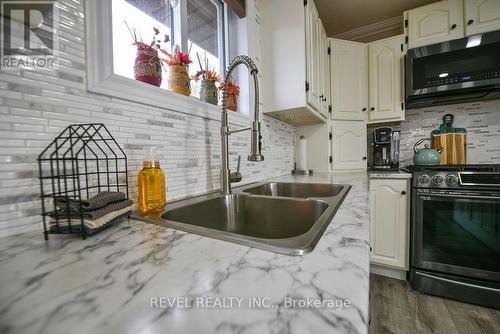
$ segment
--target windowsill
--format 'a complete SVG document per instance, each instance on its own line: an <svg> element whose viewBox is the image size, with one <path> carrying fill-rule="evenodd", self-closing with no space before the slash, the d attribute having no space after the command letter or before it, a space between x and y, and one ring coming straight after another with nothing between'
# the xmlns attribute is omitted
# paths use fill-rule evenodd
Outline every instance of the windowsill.
<svg viewBox="0 0 500 334"><path fill-rule="evenodd" d="M145 83L118 75L114 74L99 85L88 87L89 91L100 94L123 99L133 102L169 110L191 116L206 118L217 121L221 120L221 106L212 104L202 101L195 97L191 96L186 96ZM245 126L249 124L251 120L249 116L236 112L228 111L230 124Z"/></svg>

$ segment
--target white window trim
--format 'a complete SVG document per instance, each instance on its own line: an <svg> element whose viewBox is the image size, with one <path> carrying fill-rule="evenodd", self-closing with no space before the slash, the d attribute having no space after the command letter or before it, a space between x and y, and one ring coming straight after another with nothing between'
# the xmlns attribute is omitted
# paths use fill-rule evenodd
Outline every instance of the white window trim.
<svg viewBox="0 0 500 334"><path fill-rule="evenodd" d="M220 121L221 108L202 101L194 97L179 94L145 83L115 74L113 66L112 0L101 0L99 1L85 1L86 43L86 49L87 87L89 91L100 94L124 99L144 104L167 109L194 116ZM229 122L234 125L247 126L251 121L249 116L239 113L230 112Z"/></svg>

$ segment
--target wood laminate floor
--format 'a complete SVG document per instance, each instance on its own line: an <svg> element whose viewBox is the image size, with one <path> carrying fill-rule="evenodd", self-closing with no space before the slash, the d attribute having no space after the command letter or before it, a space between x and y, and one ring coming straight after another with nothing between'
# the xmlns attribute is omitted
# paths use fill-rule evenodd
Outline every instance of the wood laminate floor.
<svg viewBox="0 0 500 334"><path fill-rule="evenodd" d="M493 334L500 334L500 310L497 310L437 297L415 293L409 290L406 282L371 274L370 283L371 298L370 303L371 322L370 329L371 334L395 333L400 334L430 333L441 334L478 334L482 333Z"/></svg>

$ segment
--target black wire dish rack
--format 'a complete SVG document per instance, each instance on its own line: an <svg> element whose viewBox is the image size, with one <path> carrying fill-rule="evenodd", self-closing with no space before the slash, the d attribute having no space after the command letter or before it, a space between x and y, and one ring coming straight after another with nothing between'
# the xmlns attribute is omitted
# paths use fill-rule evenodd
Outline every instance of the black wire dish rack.
<svg viewBox="0 0 500 334"><path fill-rule="evenodd" d="M104 191L110 191L123 192L128 200L127 158L124 152L117 143L104 124L97 123L93 124L78 124L70 125L53 140L42 152L38 158L42 213L45 239L48 240L48 234L80 234L83 238L100 230L123 218L123 216L118 217L100 228L90 232L85 229L81 202ZM71 200L80 202L79 219L66 213L70 210L64 210L55 203L61 203L61 199L67 203ZM60 221L64 220L63 226Z"/></svg>

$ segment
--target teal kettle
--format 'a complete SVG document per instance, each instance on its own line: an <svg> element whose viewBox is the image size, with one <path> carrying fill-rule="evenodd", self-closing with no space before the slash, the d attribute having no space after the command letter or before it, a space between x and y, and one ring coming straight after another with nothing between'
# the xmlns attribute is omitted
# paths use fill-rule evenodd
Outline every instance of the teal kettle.
<svg viewBox="0 0 500 334"><path fill-rule="evenodd" d="M444 150L442 149L437 150L433 148L430 148L428 144L424 144L424 148L418 148L419 145L426 141L431 141L427 138L423 138L416 142L413 147L414 152L413 161L415 165L439 165L441 161L440 153Z"/></svg>

